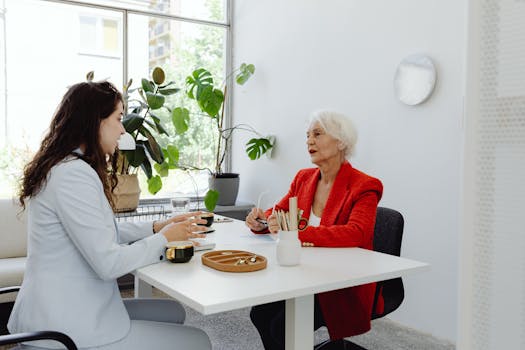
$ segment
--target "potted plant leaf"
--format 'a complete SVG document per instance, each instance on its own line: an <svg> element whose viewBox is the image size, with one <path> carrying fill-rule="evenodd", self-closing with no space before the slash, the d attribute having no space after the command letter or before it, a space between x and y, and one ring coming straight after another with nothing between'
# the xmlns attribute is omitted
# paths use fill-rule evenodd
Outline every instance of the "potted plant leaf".
<svg viewBox="0 0 525 350"><path fill-rule="evenodd" d="M140 167L147 177L148 191L153 194L157 193L162 187L162 177L168 176L169 166L178 160L178 149L172 144L164 148L160 145L158 139L161 134L169 136L158 114L163 109L171 114L172 108L165 105L166 97L176 93L180 90L175 87L173 81L166 82L164 69L156 67L152 70L151 79L142 78L140 88L131 89L132 79L125 85L123 91L125 104L124 109L127 113L123 120L124 127L135 143L135 147L130 150L120 150L116 171L120 182L113 192L114 198L115 211L127 211L136 209L139 200L140 190L138 185L137 172Z"/></svg>
<svg viewBox="0 0 525 350"><path fill-rule="evenodd" d="M250 132L256 136L248 141L246 145L246 152L250 159L254 160L259 158L273 147L274 141L273 137L263 136L250 126L245 124L240 124L226 127L224 119L225 115L225 104L227 100L227 86L226 81L234 76L237 84L242 85L248 81L255 71L254 65L245 63L228 75L222 85L217 86L212 75L207 69L199 68L193 71L186 79L186 95L197 103L198 107L204 116L212 119L215 136L215 153L213 169L209 169L209 189L204 198L205 205L208 210L212 211L216 205L234 205L237 196L239 183L239 173L224 173L223 165L230 148L233 133L238 130ZM175 127L177 133L184 133L188 128L190 121L190 111L185 108L177 108L172 114Z"/></svg>

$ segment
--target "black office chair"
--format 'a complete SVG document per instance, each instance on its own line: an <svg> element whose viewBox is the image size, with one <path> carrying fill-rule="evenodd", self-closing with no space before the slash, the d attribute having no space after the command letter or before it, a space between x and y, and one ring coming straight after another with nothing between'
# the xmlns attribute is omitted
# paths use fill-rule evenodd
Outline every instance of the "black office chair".
<svg viewBox="0 0 525 350"><path fill-rule="evenodd" d="M77 346L70 337L63 333L58 332L54 331L37 331L35 332L18 333L14 334L0 335L0 346L38 340L54 340L63 344L67 350L77 350ZM7 287L3 288L0 288L0 294L10 293L19 291L20 287ZM4 327L6 325L1 325Z"/></svg>
<svg viewBox="0 0 525 350"><path fill-rule="evenodd" d="M401 213L392 209L382 207L378 207L376 217L376 222L374 232L374 250L380 252L396 256L400 256L404 224L404 219ZM393 279L378 282L377 284L373 310L372 319L380 318L396 310L401 304L404 299L404 287L401 277ZM384 301L384 311L379 314L375 312L378 296L381 291Z"/></svg>
<svg viewBox="0 0 525 350"><path fill-rule="evenodd" d="M400 256L401 247L404 224L404 220L402 214L395 210L383 207L378 207L376 217L376 221L374 231L374 239L373 243L375 251L392 255ZM402 279L398 278L377 282L375 296L372 311L372 319L376 319L384 316L396 310L401 304L404 298L404 289ZM319 344L314 348L317 350L366 350L366 349L345 339L337 341L332 341L328 340ZM384 310L380 313L375 312L378 298L381 292L384 302Z"/></svg>

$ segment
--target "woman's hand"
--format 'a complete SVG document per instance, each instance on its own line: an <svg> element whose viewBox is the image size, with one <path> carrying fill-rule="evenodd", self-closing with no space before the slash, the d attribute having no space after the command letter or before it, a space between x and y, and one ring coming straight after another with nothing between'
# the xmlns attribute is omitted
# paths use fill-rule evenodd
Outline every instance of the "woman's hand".
<svg viewBox="0 0 525 350"><path fill-rule="evenodd" d="M273 211L272 213L268 218L267 223L268 221L268 227L270 232L273 233L277 233L280 229L280 227L278 223L277 216Z"/></svg>
<svg viewBox="0 0 525 350"><path fill-rule="evenodd" d="M154 233L156 233L160 232L163 228L169 224L173 223L177 223L185 221L190 218L195 217L201 217L199 216L205 212L201 211L195 211L197 212L193 212L177 215L169 218L169 219L162 221L155 221L153 224L153 229Z"/></svg>
<svg viewBox="0 0 525 350"><path fill-rule="evenodd" d="M258 221L257 219L266 221L266 217L262 209L260 208L252 208L251 212L248 214L245 220L246 225L252 230L255 231L261 231L265 229L266 229L267 225L263 222Z"/></svg>
<svg viewBox="0 0 525 350"><path fill-rule="evenodd" d="M191 238L200 238L205 237L205 234L194 233L203 230L203 226L198 226L201 225L206 224L206 220L202 219L199 217L190 217L186 219L186 220L174 223L174 222L166 224L159 233L164 235L168 241L183 241L187 240Z"/></svg>

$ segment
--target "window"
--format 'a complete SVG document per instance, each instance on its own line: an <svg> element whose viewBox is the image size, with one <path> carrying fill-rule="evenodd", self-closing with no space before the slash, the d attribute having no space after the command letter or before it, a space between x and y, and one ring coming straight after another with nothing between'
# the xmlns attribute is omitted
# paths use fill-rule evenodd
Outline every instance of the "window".
<svg viewBox="0 0 525 350"><path fill-rule="evenodd" d="M175 81L177 87L184 88L185 77L194 69L201 66L207 68L217 77L224 77L225 63L226 30L221 27L203 25L135 14L131 14L128 18L130 37L135 38L128 43L129 59L129 76L136 80L146 76L151 69L156 66L162 66L165 70L169 79ZM213 167L213 156L212 141L207 148L202 140L212 140L214 135L210 132L212 119L206 118L198 119L192 118L191 129L182 135L176 135L170 117L167 113L159 112L157 116L160 117L171 136L160 136L161 146L165 147L169 144L175 144L180 150L181 163L194 164L203 167ZM180 171L170 172L168 180L163 180L163 188L159 194L168 196L175 192L181 192L187 195L193 196L197 190L201 194L206 192L208 185L207 172L193 173L191 177ZM190 108L194 105L187 105L188 101L184 101L180 93L168 98L166 104ZM146 179L143 173L139 171L139 178L142 189L147 189ZM140 196L145 197L151 196L147 190L143 190ZM193 112L198 113L196 108Z"/></svg>
<svg viewBox="0 0 525 350"><path fill-rule="evenodd" d="M99 15L89 15L81 14L79 17L79 53L84 54L97 56L120 57L122 51L121 47L120 22L119 18L104 18Z"/></svg>
<svg viewBox="0 0 525 350"><path fill-rule="evenodd" d="M90 52L94 52L96 49L97 37L96 33L97 21L96 17L80 16L79 21L80 32L79 39L79 45L81 49Z"/></svg>
<svg viewBox="0 0 525 350"><path fill-rule="evenodd" d="M210 70L218 77L224 77L226 57L226 42L228 26L223 24L226 4L224 0L198 0L88 1L98 5L107 5L107 8L95 7L82 3L75 5L39 0L6 0L0 3L0 90L0 198L15 195L23 166L32 156L38 147L58 103L69 85L85 80L86 72L95 71L95 80L107 79L120 88L124 83L124 62L127 67L127 79L133 78L135 88L140 84L140 78L147 77L155 66L161 66L167 73L169 79L177 82L177 87L184 89L184 79L195 67L202 66ZM209 120L198 121L185 135L175 135L169 115L160 115L171 136L162 138L163 147L172 142L180 147L181 155L194 164L209 165L212 157L212 136L204 126ZM175 191L194 196L196 187L201 194L207 189L207 173L197 174L193 179L181 171L171 171L168 180L163 179L163 189L159 195L169 196ZM157 17L152 14L161 10L165 14L175 14L213 22L189 22L179 18ZM183 103L182 92L171 97L169 103L179 105ZM142 178L141 185L143 197L151 196L147 191L147 186ZM126 57L123 52L124 35L127 31L128 48ZM38 23L30 31L26 23ZM126 6L134 6L133 11L127 13ZM201 144L209 144L209 148L202 148ZM207 139L211 142L201 142Z"/></svg>
<svg viewBox="0 0 525 350"><path fill-rule="evenodd" d="M103 22L103 50L107 52L113 52L117 53L119 47L118 22L117 20L105 19L101 22Z"/></svg>

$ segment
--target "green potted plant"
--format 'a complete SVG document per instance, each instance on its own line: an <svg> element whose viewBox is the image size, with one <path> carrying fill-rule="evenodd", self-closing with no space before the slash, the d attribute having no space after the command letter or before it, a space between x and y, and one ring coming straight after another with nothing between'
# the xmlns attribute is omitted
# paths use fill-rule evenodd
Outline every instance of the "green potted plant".
<svg viewBox="0 0 525 350"><path fill-rule="evenodd" d="M124 86L123 93L126 115L123 119L123 125L132 140L133 148L119 151L119 156L117 161L116 170L119 181L113 193L114 211L128 211L137 209L140 193L137 176L137 172L140 167L147 177L148 191L153 194L157 193L162 187L162 177L167 176L170 166L174 169L174 165L178 160L178 149L172 144L164 148L159 145L158 138L161 134L169 135L162 123L157 113L163 109L170 113L174 110L170 107L165 105L166 97L177 93L180 89L176 88L173 81L166 82L164 69L157 67L152 70L151 79L142 78L140 88L131 89L132 79ZM88 80L93 79L92 71L88 75Z"/></svg>
<svg viewBox="0 0 525 350"><path fill-rule="evenodd" d="M240 85L245 84L255 72L255 65L243 63L241 66L228 75L221 86L216 86L212 75L207 69L201 68L196 69L186 79L186 94L188 98L196 102L204 116L212 119L215 135L215 156L213 169L206 168L209 172L209 189L204 198L205 205L208 210L212 211L216 205L234 205L237 196L239 181L239 173L224 173L223 164L230 149L233 131L242 130L252 133L256 136L248 141L246 145L246 152L250 159L254 160L259 158L273 147L274 141L273 137L260 135L255 129L248 125L242 124L226 127L224 122L225 112L225 104L227 100L227 81L235 75L235 82ZM175 108L172 115L175 128L177 133L184 133L188 128L190 121L190 111L185 108ZM199 169L195 167L179 165L179 167L187 169Z"/></svg>

